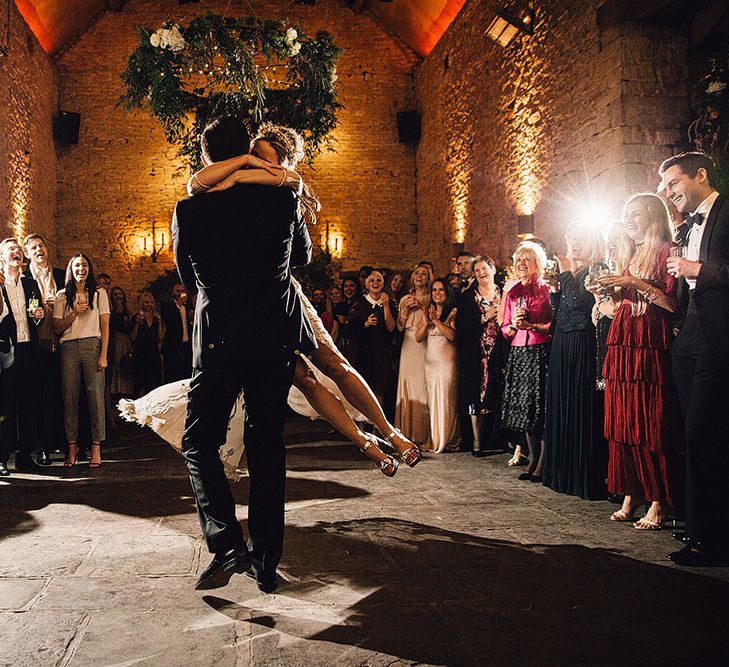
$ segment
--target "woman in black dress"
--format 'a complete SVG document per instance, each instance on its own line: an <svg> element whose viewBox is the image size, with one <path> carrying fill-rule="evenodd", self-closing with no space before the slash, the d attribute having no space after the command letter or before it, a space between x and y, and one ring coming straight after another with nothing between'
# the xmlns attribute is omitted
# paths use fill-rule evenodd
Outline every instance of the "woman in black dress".
<svg viewBox="0 0 729 667"><path fill-rule="evenodd" d="M352 320L358 331L358 350L356 367L370 386L381 405L387 390L394 382L394 375L391 362L391 350L390 337L396 326L390 305L389 296L384 291L384 275L375 269L365 279L366 294L358 300Z"/></svg>
<svg viewBox="0 0 729 667"><path fill-rule="evenodd" d="M487 256L479 256L474 259L474 283L461 294L456 319L456 323L460 376L461 398L468 406L473 432L473 456L482 457L487 449L494 449L488 442L495 436L496 428L495 418L498 410L502 368L493 368L492 353L499 343L500 331L498 316L500 301L500 291L494 280L496 269L493 259Z"/></svg>
<svg viewBox="0 0 729 667"><path fill-rule="evenodd" d="M340 351L352 364L356 364L356 356L357 350L355 326L352 321L359 296L359 289L357 281L350 278L346 278L342 281L341 288L342 297L339 303L333 305L333 314L339 325L339 335L336 342L337 346Z"/></svg>
<svg viewBox="0 0 729 667"><path fill-rule="evenodd" d="M597 228L584 222L575 222L568 226L565 236L567 245L566 256L557 257L559 265L558 286L552 290L555 313L546 397L545 457L543 473L544 484L556 491L593 500L606 498L607 445L602 435L602 421L601 396L596 389L596 331L592 319L594 298L584 285L591 265L602 261L604 254L604 239Z"/></svg>
<svg viewBox="0 0 729 667"><path fill-rule="evenodd" d="M149 392L162 384L162 370L160 352L161 343L164 337L164 325L158 312L155 298L151 292L144 292L140 298L141 311L135 316L131 332L131 338L133 345L133 362L135 382L135 392L138 397Z"/></svg>

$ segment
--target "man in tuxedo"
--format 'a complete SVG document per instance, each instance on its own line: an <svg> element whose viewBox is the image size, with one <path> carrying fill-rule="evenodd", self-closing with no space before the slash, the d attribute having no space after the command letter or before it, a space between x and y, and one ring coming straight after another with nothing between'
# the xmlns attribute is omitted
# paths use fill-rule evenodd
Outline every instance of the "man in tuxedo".
<svg viewBox="0 0 729 667"><path fill-rule="evenodd" d="M188 295L185 285L177 284L173 287L172 294L173 301L164 303L161 309L161 317L165 327L165 332L162 347L164 379L166 383L189 378L191 373L191 348L188 328L186 307Z"/></svg>
<svg viewBox="0 0 729 667"><path fill-rule="evenodd" d="M670 559L682 566L712 565L723 563L728 553L729 499L726 489L726 472L729 468L729 425L726 418L726 408L729 403L729 199L715 190L716 172L713 161L704 153L690 152L675 156L663 162L659 170L669 198L681 213L690 213L688 220L692 225L688 235L684 257L670 257L667 262L668 271L679 278L679 300L685 307L686 317L672 348L673 370L685 418L687 479L686 490L686 532L682 539L686 544L684 548L669 555Z"/></svg>
<svg viewBox="0 0 729 667"><path fill-rule="evenodd" d="M56 292L65 288L65 270L51 266L47 244L41 234L31 233L26 236L22 244L23 252L29 263L24 275L35 280L39 287L46 317L38 328L40 379L40 398L43 409L43 423L39 431L40 450L35 461L41 465L51 465L50 452L55 450L64 451L66 447L61 389L60 348L58 339L53 330L53 310Z"/></svg>
<svg viewBox="0 0 729 667"><path fill-rule="evenodd" d="M188 290L197 289L198 297L192 334L193 369L183 447L196 499L201 526L213 560L200 576L195 588L208 589L226 585L233 573L254 574L260 590L270 593L277 588L276 569L282 553L284 523L285 450L282 435L296 354L309 352L317 345L291 281L290 266L310 262L311 241L297 206L296 195L288 189L238 184L227 190L178 201L172 224L175 257L182 282ZM246 408L245 439L250 482L248 512L249 539L247 547L235 513L235 503L218 454L219 446L225 442L229 415L240 390L244 391ZM243 124L231 116L214 120L204 131L200 143L206 164L249 152L249 139Z"/></svg>
<svg viewBox="0 0 729 667"><path fill-rule="evenodd" d="M44 317L40 290L35 280L22 275L23 252L16 239L10 238L0 241L0 263L2 267L4 282L2 287L3 309L0 325L0 351L12 346L14 351L14 362L0 374L0 416L2 420L0 439L0 475L8 475L7 463L11 449L15 451L15 467L17 471L36 472L43 470L32 459L31 454L37 445L38 424L41 420L39 389L40 385L39 347L37 330Z"/></svg>
<svg viewBox="0 0 729 667"><path fill-rule="evenodd" d="M459 291L462 292L466 291L471 285L474 279L474 272L473 270L475 258L471 252L463 250L456 255L455 261L459 277Z"/></svg>

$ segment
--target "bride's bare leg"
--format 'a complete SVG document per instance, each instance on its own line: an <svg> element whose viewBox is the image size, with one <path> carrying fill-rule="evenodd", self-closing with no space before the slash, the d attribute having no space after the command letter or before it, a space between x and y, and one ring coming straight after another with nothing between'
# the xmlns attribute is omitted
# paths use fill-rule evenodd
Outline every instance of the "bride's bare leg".
<svg viewBox="0 0 729 667"><path fill-rule="evenodd" d="M397 463L380 449L371 436L360 429L350 417L339 398L318 381L313 373L301 359L297 359L293 383L302 393L317 412L369 457L380 465L381 470L388 476L392 476L397 468Z"/></svg>
<svg viewBox="0 0 729 667"><path fill-rule="evenodd" d="M368 384L350 363L338 352L325 345L321 345L313 353L313 361L320 370L333 380L350 403L373 423L376 428L388 439L399 454L406 455L413 449L417 450L414 444L400 433L395 428L387 419L380 404Z"/></svg>

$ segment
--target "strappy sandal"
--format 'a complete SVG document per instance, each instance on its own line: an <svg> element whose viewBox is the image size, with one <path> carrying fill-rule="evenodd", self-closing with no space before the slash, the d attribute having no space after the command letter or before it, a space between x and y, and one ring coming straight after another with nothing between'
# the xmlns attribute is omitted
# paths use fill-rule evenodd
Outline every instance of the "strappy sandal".
<svg viewBox="0 0 729 667"><path fill-rule="evenodd" d="M78 445L76 444L69 443L68 448L68 452L67 457L63 464L64 468L70 468L76 465L79 449Z"/></svg>
<svg viewBox="0 0 729 667"><path fill-rule="evenodd" d="M377 463L382 474L388 477L393 477L396 473L399 466L398 461L391 456L385 454L378 445L376 436L370 434L366 434L366 440L363 446L360 448L366 456ZM378 457L378 453L384 456L384 459ZM376 451L369 451L374 449Z"/></svg>
<svg viewBox="0 0 729 667"><path fill-rule="evenodd" d="M663 520L658 521L650 520L644 517L634 523L633 527L638 530L657 531L661 530L663 526Z"/></svg>
<svg viewBox="0 0 729 667"><path fill-rule="evenodd" d="M621 508L611 514L610 519L611 521L620 522L629 522L633 520L634 512L628 512Z"/></svg>
<svg viewBox="0 0 729 667"><path fill-rule="evenodd" d="M98 468L102 465L101 456L101 444L91 444L91 458L89 464L89 468ZM95 460L94 455L95 451L98 451L98 458Z"/></svg>
<svg viewBox="0 0 729 667"><path fill-rule="evenodd" d="M394 429L391 433L384 438L390 446L396 450L399 458L412 469L422 458L422 454L420 449L400 432L398 429ZM393 441L394 437L404 441L410 445L403 451L401 453Z"/></svg>

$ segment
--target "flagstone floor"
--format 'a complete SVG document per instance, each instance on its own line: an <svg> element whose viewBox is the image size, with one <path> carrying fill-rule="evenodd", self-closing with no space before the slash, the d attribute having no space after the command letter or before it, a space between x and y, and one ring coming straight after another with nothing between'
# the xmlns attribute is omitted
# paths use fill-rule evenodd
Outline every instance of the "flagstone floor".
<svg viewBox="0 0 729 667"><path fill-rule="evenodd" d="M350 444L336 440L319 425L292 418L287 430L289 469L286 546L280 570L281 585L276 595L262 595L248 577L235 576L227 587L205 593L193 591L194 578L210 559L201 542L193 500L182 458L150 432L125 424L109 438L103 467L95 471L82 464L68 471L58 462L43 475L15 474L0 481L0 665L43 666L369 665L729 665L726 634L729 605L729 568L686 571L671 565L665 555L678 546L668 531L643 532L606 520L613 506L559 495L542 486L515 480L518 470L505 467L506 454L476 460L465 452L430 457L413 470L402 467L394 479L386 479ZM245 520L247 479L234 485L241 520Z"/></svg>

